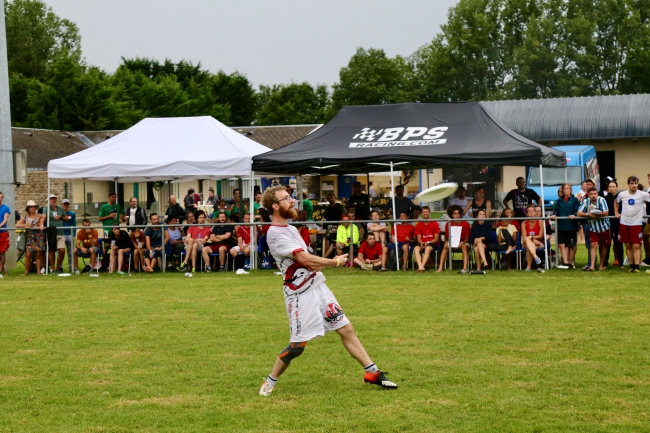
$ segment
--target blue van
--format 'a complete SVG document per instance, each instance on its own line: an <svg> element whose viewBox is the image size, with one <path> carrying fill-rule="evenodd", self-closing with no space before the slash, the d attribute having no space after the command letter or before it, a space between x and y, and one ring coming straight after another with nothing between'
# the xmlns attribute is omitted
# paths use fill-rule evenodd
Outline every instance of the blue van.
<svg viewBox="0 0 650 433"><path fill-rule="evenodd" d="M599 168L595 148L589 145L577 145L572 145L556 146L552 148L565 152L566 158L567 168L551 167L543 167L544 199L545 207L550 207L558 198L558 190L561 185L565 183L571 183L573 194L578 193L582 187L581 185L584 180L591 179L595 182L595 186L600 192L600 181ZM542 196L540 183L540 171L539 167L530 167L528 175L527 186L538 193L540 197Z"/></svg>

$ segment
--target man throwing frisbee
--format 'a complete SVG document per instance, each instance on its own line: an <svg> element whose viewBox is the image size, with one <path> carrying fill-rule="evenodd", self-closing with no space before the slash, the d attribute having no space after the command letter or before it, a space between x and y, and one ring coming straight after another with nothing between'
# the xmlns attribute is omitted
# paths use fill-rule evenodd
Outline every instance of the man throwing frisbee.
<svg viewBox="0 0 650 433"><path fill-rule="evenodd" d="M364 381L390 389L396 389L397 385L387 379L372 361L354 332L352 325L339 305L333 294L325 284L325 278L320 269L326 266L344 266L348 259L346 254L329 259L311 255L296 228L287 224L288 219L297 220L297 213L293 206L293 201L284 187L280 186L265 190L262 203L265 208L271 211L273 224L267 232L267 241L270 251L283 274L283 289L287 314L289 319L290 331L289 345L281 351L268 377L262 385L259 394L263 396L270 396L280 376L289 366L292 360L302 354L308 341L321 336L330 331L335 331L339 334L346 349L365 369Z"/></svg>

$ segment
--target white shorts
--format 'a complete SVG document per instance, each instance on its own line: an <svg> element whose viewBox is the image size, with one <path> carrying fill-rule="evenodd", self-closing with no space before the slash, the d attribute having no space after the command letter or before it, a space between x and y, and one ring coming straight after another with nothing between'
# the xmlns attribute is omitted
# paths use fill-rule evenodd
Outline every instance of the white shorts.
<svg viewBox="0 0 650 433"><path fill-rule="evenodd" d="M339 329L350 323L333 294L325 284L313 287L302 294L289 296L285 298L285 304L290 326L290 342L304 342L325 335L325 333Z"/></svg>
<svg viewBox="0 0 650 433"><path fill-rule="evenodd" d="M238 254L243 254L243 252L239 246L237 245L236 244L233 248L237 253ZM248 247L248 245L244 245L244 247Z"/></svg>

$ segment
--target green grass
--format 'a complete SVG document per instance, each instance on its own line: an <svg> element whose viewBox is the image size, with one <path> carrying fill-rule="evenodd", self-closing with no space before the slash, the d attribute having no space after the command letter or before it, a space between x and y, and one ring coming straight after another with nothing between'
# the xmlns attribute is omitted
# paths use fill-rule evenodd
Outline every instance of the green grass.
<svg viewBox="0 0 650 433"><path fill-rule="evenodd" d="M0 281L1 352L0 373L0 431L131 432L249 431L253 432L410 431L551 432L650 431L650 315L650 280L647 275L630 275L618 270L589 274L578 271L551 271L544 275L497 271L484 276L380 273L328 269L327 280L372 358L401 388L392 392L362 383L362 370L332 334L312 342L280 380L271 398L256 395L278 352L287 344L288 333L279 277L260 270L246 276L209 274L187 279L178 274L58 278L54 276L7 277Z"/></svg>

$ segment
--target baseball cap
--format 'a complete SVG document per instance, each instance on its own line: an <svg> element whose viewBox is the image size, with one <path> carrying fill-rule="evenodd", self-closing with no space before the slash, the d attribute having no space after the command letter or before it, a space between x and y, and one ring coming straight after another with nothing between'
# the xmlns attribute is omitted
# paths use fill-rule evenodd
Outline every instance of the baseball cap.
<svg viewBox="0 0 650 433"><path fill-rule="evenodd" d="M214 193L214 189L215 188L211 187L210 186L209 191L213 191Z"/></svg>
<svg viewBox="0 0 650 433"><path fill-rule="evenodd" d="M348 220L350 219L348 215L344 215L341 219L342 220Z"/></svg>
<svg viewBox="0 0 650 433"><path fill-rule="evenodd" d="M66 198L62 200L62 204L70 204L70 203L69 199Z"/></svg>
<svg viewBox="0 0 650 433"><path fill-rule="evenodd" d="M584 181L587 182L592 182L590 183L595 184L594 180L590 178L588 178Z"/></svg>
<svg viewBox="0 0 650 433"><path fill-rule="evenodd" d="M58 197L54 194L50 194L49 198L51 199L52 198L56 198Z"/></svg>

